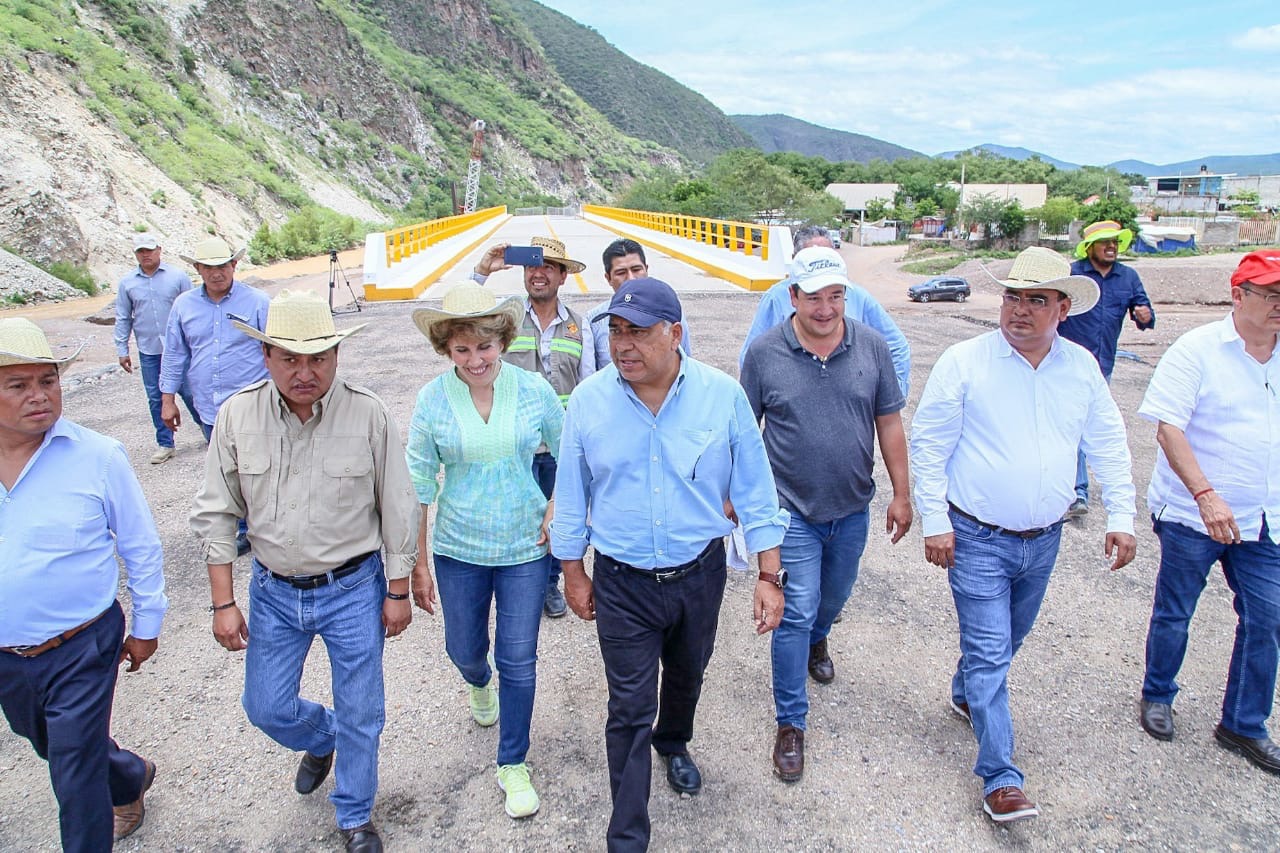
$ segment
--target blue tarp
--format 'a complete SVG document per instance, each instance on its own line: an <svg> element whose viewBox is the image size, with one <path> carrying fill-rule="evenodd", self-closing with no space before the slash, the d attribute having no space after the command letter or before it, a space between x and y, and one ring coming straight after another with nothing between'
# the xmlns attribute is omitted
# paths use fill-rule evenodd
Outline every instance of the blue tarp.
<svg viewBox="0 0 1280 853"><path fill-rule="evenodd" d="M1195 233L1192 229L1171 227L1165 228L1147 226L1140 231L1133 243L1132 251L1136 254L1147 254L1175 252L1181 249L1196 250Z"/></svg>

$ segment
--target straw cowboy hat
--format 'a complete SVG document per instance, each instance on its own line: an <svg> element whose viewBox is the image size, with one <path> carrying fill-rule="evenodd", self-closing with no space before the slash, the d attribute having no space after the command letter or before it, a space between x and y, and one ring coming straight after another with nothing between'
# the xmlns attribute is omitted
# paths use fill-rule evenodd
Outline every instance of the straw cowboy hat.
<svg viewBox="0 0 1280 853"><path fill-rule="evenodd" d="M246 253L244 248L233 252L225 240L215 237L198 243L192 255L179 254L179 258L190 264L216 267L239 259Z"/></svg>
<svg viewBox="0 0 1280 853"><path fill-rule="evenodd" d="M478 318L507 313L518 328L522 324L524 309L523 301L517 296L512 295L499 302L491 291L475 282L469 281L454 286L444 295L441 307L417 309L412 314L413 322L424 335L430 337L430 329L434 324L445 320Z"/></svg>
<svg viewBox="0 0 1280 853"><path fill-rule="evenodd" d="M22 317L0 318L0 367L17 365L40 364L66 365L77 359L86 343L81 342L74 352L67 356L60 358L54 356L44 332L31 320Z"/></svg>
<svg viewBox="0 0 1280 853"><path fill-rule="evenodd" d="M553 261L566 267L567 273L579 273L585 269L585 264L576 260L570 259L565 256L565 246L561 241L551 238L533 237L530 242L530 246L543 248L544 261Z"/></svg>
<svg viewBox="0 0 1280 853"><path fill-rule="evenodd" d="M1082 240L1077 246L1074 253L1076 258L1081 259L1086 258L1089 245L1100 240L1111 239L1118 239L1117 252L1124 252L1128 250L1133 238L1133 233L1130 229L1122 228L1119 222L1112 220L1103 220L1087 226L1082 232Z"/></svg>
<svg viewBox="0 0 1280 853"><path fill-rule="evenodd" d="M233 326L251 337L296 354L311 355L330 349L369 324L365 323L339 331L335 329L330 309L326 301L313 293L283 290L269 304L265 333L238 321L233 321Z"/></svg>
<svg viewBox="0 0 1280 853"><path fill-rule="evenodd" d="M1087 276L1071 274L1071 264L1058 253L1043 247L1032 247L1022 251L1015 259L1007 279L995 279L1005 288L1017 290L1032 289L1051 289L1064 293L1071 301L1068 317L1084 313L1094 307L1100 298L1100 291L1094 280Z"/></svg>

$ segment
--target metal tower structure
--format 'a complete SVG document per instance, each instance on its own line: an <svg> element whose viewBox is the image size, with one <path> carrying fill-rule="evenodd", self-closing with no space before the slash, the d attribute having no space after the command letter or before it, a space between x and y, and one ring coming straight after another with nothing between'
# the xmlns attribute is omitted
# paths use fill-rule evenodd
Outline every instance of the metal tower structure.
<svg viewBox="0 0 1280 853"><path fill-rule="evenodd" d="M470 213L475 211L477 203L482 154L482 149L485 127L485 121L477 119L472 124L473 138L466 182L463 212Z"/></svg>

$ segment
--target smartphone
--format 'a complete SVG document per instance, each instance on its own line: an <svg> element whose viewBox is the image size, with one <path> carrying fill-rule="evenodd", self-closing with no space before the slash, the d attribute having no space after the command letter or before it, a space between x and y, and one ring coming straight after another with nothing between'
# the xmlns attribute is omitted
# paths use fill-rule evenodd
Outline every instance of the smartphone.
<svg viewBox="0 0 1280 853"><path fill-rule="evenodd" d="M543 265L544 261L543 248L530 246L509 246L504 251L504 264L514 266L537 267Z"/></svg>

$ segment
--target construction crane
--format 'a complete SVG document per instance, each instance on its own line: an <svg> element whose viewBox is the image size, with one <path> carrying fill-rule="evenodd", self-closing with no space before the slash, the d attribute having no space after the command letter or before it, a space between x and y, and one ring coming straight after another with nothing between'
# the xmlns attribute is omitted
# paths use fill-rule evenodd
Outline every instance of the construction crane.
<svg viewBox="0 0 1280 853"><path fill-rule="evenodd" d="M476 119L469 128L473 131L473 138L467 174L464 202L463 213L470 213L475 211L477 204L484 132L486 126L484 120Z"/></svg>

